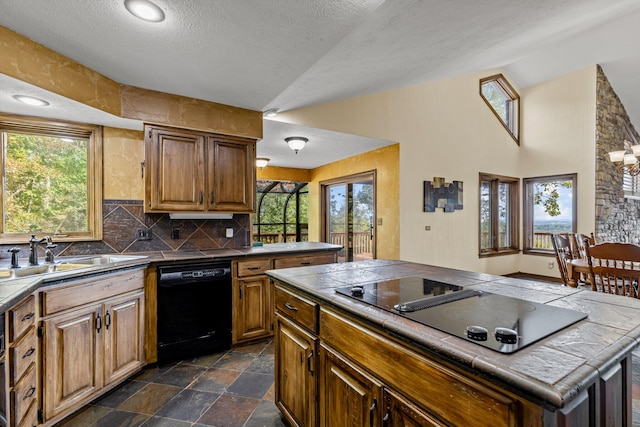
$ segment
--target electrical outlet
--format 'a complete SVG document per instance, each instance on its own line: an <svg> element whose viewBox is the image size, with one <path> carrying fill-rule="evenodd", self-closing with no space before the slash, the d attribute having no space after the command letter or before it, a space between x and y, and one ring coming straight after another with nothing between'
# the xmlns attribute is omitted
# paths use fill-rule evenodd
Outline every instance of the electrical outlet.
<svg viewBox="0 0 640 427"><path fill-rule="evenodd" d="M553 261L549 261L548 266L549 269L553 269L554 267L555 266Z"/></svg>
<svg viewBox="0 0 640 427"><path fill-rule="evenodd" d="M147 228L143 229L137 229L136 234L136 239L139 240L151 240L152 236L152 234L151 229Z"/></svg>
<svg viewBox="0 0 640 427"><path fill-rule="evenodd" d="M233 228L226 228L226 238L233 238L234 234L234 232Z"/></svg>
<svg viewBox="0 0 640 427"><path fill-rule="evenodd" d="M180 239L180 230L181 229L173 227L171 231L171 235L172 239Z"/></svg>
<svg viewBox="0 0 640 427"><path fill-rule="evenodd" d="M426 227L425 225L425 231L431 231L431 226L427 225Z"/></svg>

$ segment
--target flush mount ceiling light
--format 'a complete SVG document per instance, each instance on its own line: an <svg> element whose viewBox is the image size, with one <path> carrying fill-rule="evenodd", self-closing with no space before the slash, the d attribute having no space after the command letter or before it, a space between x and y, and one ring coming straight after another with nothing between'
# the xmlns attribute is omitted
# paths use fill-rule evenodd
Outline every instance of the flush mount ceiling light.
<svg viewBox="0 0 640 427"><path fill-rule="evenodd" d="M285 141L288 145L296 154L306 146L304 145L308 142L308 138L297 136L293 136L295 137L291 137L285 138Z"/></svg>
<svg viewBox="0 0 640 427"><path fill-rule="evenodd" d="M13 98L23 103L33 106L48 106L49 102L46 101L35 97L23 95L13 95Z"/></svg>
<svg viewBox="0 0 640 427"><path fill-rule="evenodd" d="M277 108L274 108L263 111L263 115L265 117L273 117L277 115L279 111L279 109Z"/></svg>
<svg viewBox="0 0 640 427"><path fill-rule="evenodd" d="M267 165L270 160L269 158L256 158L256 166L262 169L263 168Z"/></svg>
<svg viewBox="0 0 640 427"><path fill-rule="evenodd" d="M155 4L150 1L146 0L125 0L124 3L125 8L132 14L137 17L143 20L150 22L160 22L165 19L165 15L161 8Z"/></svg>

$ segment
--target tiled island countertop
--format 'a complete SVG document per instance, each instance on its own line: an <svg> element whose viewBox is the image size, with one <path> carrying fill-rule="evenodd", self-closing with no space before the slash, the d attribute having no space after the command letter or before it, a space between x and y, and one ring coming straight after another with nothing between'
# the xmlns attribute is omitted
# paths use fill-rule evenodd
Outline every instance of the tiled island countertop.
<svg viewBox="0 0 640 427"><path fill-rule="evenodd" d="M479 376L538 403L549 410L566 407L593 384L596 379L621 363L629 369L631 352L638 344L640 337L640 300L557 285L399 261L374 260L355 263L348 263L267 271L267 276L330 309L353 316L380 331L398 336L410 346L447 361L474 375ZM587 318L524 348L512 354L503 354L450 335L336 293L334 288L411 276L418 276L443 282L587 313ZM630 393L630 384L622 386Z"/></svg>

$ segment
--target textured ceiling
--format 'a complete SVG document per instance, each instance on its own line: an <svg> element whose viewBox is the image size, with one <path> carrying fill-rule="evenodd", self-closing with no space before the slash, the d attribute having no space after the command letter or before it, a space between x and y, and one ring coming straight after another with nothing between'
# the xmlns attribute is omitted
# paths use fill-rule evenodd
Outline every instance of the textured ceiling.
<svg viewBox="0 0 640 427"><path fill-rule="evenodd" d="M154 0L165 12L167 19L160 23L145 23L128 14L120 0L0 0L0 24L28 37L121 83L262 111L274 107L285 110L501 67L521 89L597 63L601 64L637 127L640 123L640 0L322 0ZM258 155L273 158L272 165L310 167L378 147L362 143L362 139L339 135L311 129L282 129L283 125L265 124L265 138L258 146ZM293 130L322 139L323 150L302 166L302 152L291 161L283 157L281 134L293 134ZM0 78L0 112L12 109L5 99L5 79ZM84 110L70 106L63 110L73 120ZM370 141L377 146L385 141Z"/></svg>

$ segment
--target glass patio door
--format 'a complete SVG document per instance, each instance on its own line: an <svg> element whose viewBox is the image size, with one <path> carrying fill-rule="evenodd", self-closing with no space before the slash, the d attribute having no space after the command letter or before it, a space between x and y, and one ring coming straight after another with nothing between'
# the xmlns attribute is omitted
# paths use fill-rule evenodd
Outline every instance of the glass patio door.
<svg viewBox="0 0 640 427"><path fill-rule="evenodd" d="M344 249L339 252L339 262L361 261L375 258L375 181L373 172L366 174L334 181L329 183L322 183L324 205L323 207L325 228L323 233L325 242L342 245Z"/></svg>

